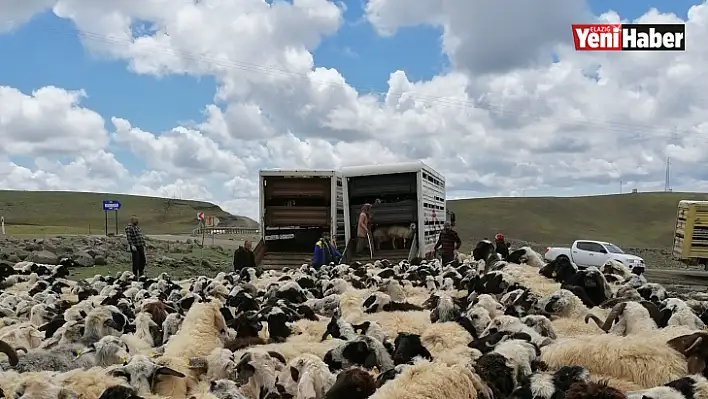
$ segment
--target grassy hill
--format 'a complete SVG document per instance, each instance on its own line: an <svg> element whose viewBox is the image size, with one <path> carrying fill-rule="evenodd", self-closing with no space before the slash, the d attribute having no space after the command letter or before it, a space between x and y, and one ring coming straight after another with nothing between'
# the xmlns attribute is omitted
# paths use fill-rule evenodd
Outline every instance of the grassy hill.
<svg viewBox="0 0 708 399"><path fill-rule="evenodd" d="M0 216L4 216L7 234L102 234L105 230L105 216L102 207L102 200L117 200L122 204L118 214L118 231L122 232L132 213L139 217L144 232L150 234L173 234L188 233L196 227L196 213L200 211L220 219L219 226L255 228L258 223L249 218L229 214L216 205L207 202L139 196L97 193L33 191L10 191L0 190ZM109 212L108 217L109 234L115 230L115 212Z"/></svg>
<svg viewBox="0 0 708 399"><path fill-rule="evenodd" d="M448 206L457 215L457 229L463 241L468 244L484 238L492 239L495 233L502 232L511 240L521 240L544 245L569 245L573 240L582 238L610 241L620 246L642 248L671 248L678 202L683 199L694 200L708 200L708 194L688 193L662 193L664 192L577 197L498 198L470 199L448 201Z"/></svg>

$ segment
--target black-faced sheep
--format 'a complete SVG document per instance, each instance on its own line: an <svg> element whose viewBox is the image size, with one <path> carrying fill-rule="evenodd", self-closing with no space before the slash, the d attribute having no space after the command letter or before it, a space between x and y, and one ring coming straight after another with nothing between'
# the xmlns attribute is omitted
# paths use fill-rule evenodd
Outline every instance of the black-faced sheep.
<svg viewBox="0 0 708 399"><path fill-rule="evenodd" d="M352 367L337 374L336 380L332 387L325 394L324 399L364 399L368 398L376 392L377 386L376 382L371 374L366 370L356 367Z"/></svg>

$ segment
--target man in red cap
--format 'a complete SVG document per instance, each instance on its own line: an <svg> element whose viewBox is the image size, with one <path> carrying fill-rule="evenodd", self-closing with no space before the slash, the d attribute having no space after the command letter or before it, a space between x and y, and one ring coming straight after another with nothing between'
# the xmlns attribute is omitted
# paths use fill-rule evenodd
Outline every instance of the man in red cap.
<svg viewBox="0 0 708 399"><path fill-rule="evenodd" d="M434 248L436 252L440 248L442 253L441 256L443 265L452 262L455 258L455 251L459 250L462 243L456 231L452 229L451 222L445 221L443 230L440 232L438 240Z"/></svg>
<svg viewBox="0 0 708 399"><path fill-rule="evenodd" d="M501 233L497 233L495 237L495 240L496 252L501 255L502 259L506 259L509 255L509 245L505 242L505 238L503 234Z"/></svg>

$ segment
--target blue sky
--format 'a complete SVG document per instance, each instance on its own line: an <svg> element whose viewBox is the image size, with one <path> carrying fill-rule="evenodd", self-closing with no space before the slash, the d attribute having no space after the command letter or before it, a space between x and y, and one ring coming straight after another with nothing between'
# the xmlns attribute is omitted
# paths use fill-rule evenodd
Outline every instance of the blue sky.
<svg viewBox="0 0 708 399"><path fill-rule="evenodd" d="M94 58L83 49L71 22L56 17L50 10L34 17L30 22L8 34L0 34L0 52L4 55L0 67L0 85L9 85L26 93L49 84L68 89L84 89L89 94L83 105L98 112L108 120L113 116L129 119L133 125L152 132L165 131L182 122L202 120L204 107L212 102L215 91L215 82L210 78L197 79L185 76L174 76L159 78L137 75L128 71L125 62ZM349 82L361 92L385 92L390 73L398 69L405 70L410 80L428 79L448 68L448 61L440 49L440 31L432 27L419 27L402 29L392 37L382 38L376 35L371 26L363 20L363 0L345 0L347 10L345 15L346 23L335 35L324 40L314 54L316 65L337 68ZM612 8L625 18L636 18L653 6L664 12L674 12L684 19L690 6L702 2L698 0L627 1L593 0L588 5L596 15ZM119 160L134 173L144 168L142 162L124 151L116 149ZM13 159L20 164L29 165L32 159Z"/></svg>
<svg viewBox="0 0 708 399"><path fill-rule="evenodd" d="M157 132L169 129L182 121L201 120L203 107L212 101L215 90L214 81L209 78L198 79L182 76L173 76L160 79L132 74L127 70L125 62L101 60L91 56L83 49L71 22L58 18L49 10L10 34L0 35L0 52L5 55L0 63L0 84L13 86L25 92L50 84L69 89L85 88L89 96L83 103L106 117L120 116L147 130ZM406 28L389 38L379 38L369 24L363 21L363 0L345 0L347 7L345 15L347 23L335 36L326 38L314 54L317 65L337 68L349 82L360 91L385 91L389 74L398 69L405 70L411 80L427 79L446 69L448 64L446 57L440 51L440 33L438 29L427 27ZM690 5L702 3L698 0L664 0L660 2L600 0L592 0L589 7L597 14L612 8L624 17L633 18L642 15L650 6L685 17Z"/></svg>

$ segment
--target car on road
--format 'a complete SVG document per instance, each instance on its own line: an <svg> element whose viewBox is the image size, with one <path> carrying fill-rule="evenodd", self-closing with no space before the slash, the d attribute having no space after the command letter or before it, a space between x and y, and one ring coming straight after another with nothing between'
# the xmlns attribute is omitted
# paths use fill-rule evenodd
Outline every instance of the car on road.
<svg viewBox="0 0 708 399"><path fill-rule="evenodd" d="M638 267L645 267L644 259L638 256L625 253L622 249L611 243L602 241L586 240L575 240L571 247L547 247L543 258L550 262L561 257L565 257L578 267L584 267L593 266L600 267L610 259L618 261L631 268Z"/></svg>

